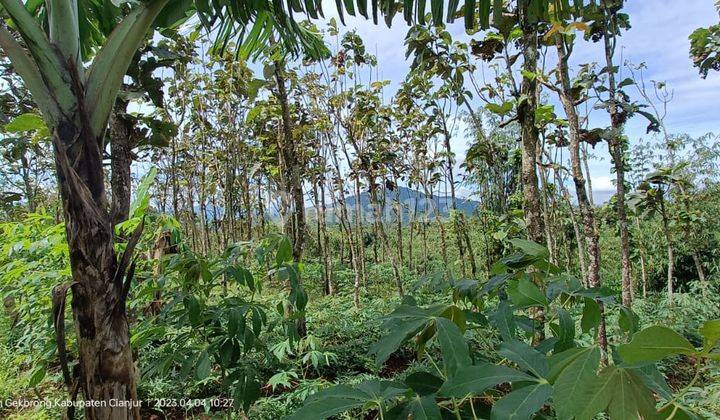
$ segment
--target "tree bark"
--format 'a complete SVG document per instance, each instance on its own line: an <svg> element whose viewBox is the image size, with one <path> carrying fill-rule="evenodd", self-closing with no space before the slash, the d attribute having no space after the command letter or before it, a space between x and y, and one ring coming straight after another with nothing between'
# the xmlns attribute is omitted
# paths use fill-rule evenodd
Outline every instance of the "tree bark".
<svg viewBox="0 0 720 420"><path fill-rule="evenodd" d="M621 244L622 262L622 304L627 307L631 307L632 299L631 260L630 254L629 234L626 209L625 190L625 146L622 134L624 119L616 104L617 96L617 88L613 63L614 47L611 43L609 29L609 20L614 18L614 15L606 16L604 38L604 45L606 64L608 71L608 93L610 98L608 108L610 115L613 135L609 143L609 149L612 157L616 175L616 202Z"/></svg>
<svg viewBox="0 0 720 420"><path fill-rule="evenodd" d="M109 128L111 163L112 215L113 226L128 219L131 199L131 166L133 158L132 150L134 141L134 124L125 116L127 103L119 100L115 104L109 123Z"/></svg>
<svg viewBox="0 0 720 420"><path fill-rule="evenodd" d="M399 296L404 296L404 291L398 258L396 253L392 248L383 224L381 206L378 199L377 188L374 177L369 171L367 174L367 178L369 185L369 194L374 213L374 221L377 232L382 242L385 252L389 255L395 281Z"/></svg>
<svg viewBox="0 0 720 420"><path fill-rule="evenodd" d="M529 0L520 0L518 4L518 13L522 35L520 41L522 46L523 64L523 69L526 73L522 80L520 95L517 112L521 130L522 154L521 175L523 190L525 217L529 239L539 244L543 243L543 235L544 229L538 184L537 167L537 149L539 141L538 129L535 123L535 114L537 107L537 99L538 93L537 78L528 76L536 73L538 57L538 36L536 24L531 23L529 16ZM544 312L542 308L535 308L534 318L542 325L533 338L533 343L536 344L544 340ZM537 285L543 289L542 284Z"/></svg>
<svg viewBox="0 0 720 420"><path fill-rule="evenodd" d="M539 140L539 134L535 122L535 112L537 108L537 83L536 78L528 77L523 77L521 88L521 97L523 98L518 105L518 117L521 127L522 155L522 167L521 167L525 215L529 239L542 245L543 241L543 223L537 173L537 147ZM537 28L529 22L528 13L529 1L524 0L519 2L519 11L521 26L523 33L521 38L523 59L523 70L533 75L537 71L538 49L538 41Z"/></svg>
<svg viewBox="0 0 720 420"><path fill-rule="evenodd" d="M585 235L588 242L588 252L590 259L589 263L587 284L591 287L600 287L600 256L599 241L594 212L588 198L581 164L580 147L579 120L571 91L568 64L568 54L562 34L556 34L555 39L558 55L558 75L561 85L560 97L568 122L569 142L571 165L571 170L583 223ZM601 311L601 320L598 330L597 340L604 353L603 360L607 359L607 342L604 309L602 302L598 301Z"/></svg>
<svg viewBox="0 0 720 420"><path fill-rule="evenodd" d="M670 231L664 196L664 192L661 190L659 191L660 197L660 207L662 220L663 230L667 244L667 258L668 262L667 273L667 288L668 300L672 305L674 297L673 277L674 273L674 251L672 243L672 239Z"/></svg>
<svg viewBox="0 0 720 420"><path fill-rule="evenodd" d="M291 195L291 203L292 209L290 218L293 260L298 264L302 258L305 235L305 209L302 181L302 167L299 159L298 146L293 136L293 124L290 114L290 109L284 70L284 62L276 60L274 73L276 78L278 100L281 106L282 130L280 149L284 174L285 192ZM304 337L307 331L306 320L304 315L297 320L297 329L300 336ZM298 271L298 283L301 283L300 275Z"/></svg>
<svg viewBox="0 0 720 420"><path fill-rule="evenodd" d="M25 196L27 200L28 204L28 211L33 214L36 210L35 189L32 182L30 175L30 164L28 159L24 151L21 155L21 163L22 169L21 173L23 181L23 185L25 190Z"/></svg>
<svg viewBox="0 0 720 420"><path fill-rule="evenodd" d="M85 409L86 419L139 419L139 408L128 405L122 407L112 406L111 401L137 401L136 376L129 339L129 330L125 305L133 269L129 263L133 246L128 245L126 252L118 261L114 247L112 218L109 213L104 185L101 150L99 142L80 121L88 121L87 115L79 114L74 121L65 121L60 123L52 135L59 188L63 209L73 282L71 288L73 294L72 309L78 345L79 359L79 386L86 400L97 401L98 407L88 405Z"/></svg>

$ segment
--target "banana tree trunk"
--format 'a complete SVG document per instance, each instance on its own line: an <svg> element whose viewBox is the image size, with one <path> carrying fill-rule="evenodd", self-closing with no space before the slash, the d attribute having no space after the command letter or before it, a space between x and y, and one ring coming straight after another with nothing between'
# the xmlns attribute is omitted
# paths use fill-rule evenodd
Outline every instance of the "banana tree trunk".
<svg viewBox="0 0 720 420"><path fill-rule="evenodd" d="M139 418L139 407L133 407L129 404L111 404L111 402L137 402L136 383L136 374L133 362L125 304L132 272L131 267L128 276L123 276L130 260L124 257L118 261L114 247L112 222L107 205L102 174L101 156L97 147L90 147L97 144L95 137L88 138L87 132L70 121L60 124L53 137L59 188L62 201L73 281L71 288L73 293L72 310L78 345L80 370L75 387L82 389L85 399L96 402L85 407L85 418L90 419L116 419ZM66 151L66 145L83 143L77 154L71 155Z"/></svg>
<svg viewBox="0 0 720 420"><path fill-rule="evenodd" d="M123 79L134 53L145 38L153 22L169 0L151 0L135 7L119 22L96 55L88 73L80 58L80 35L76 1L47 1L47 33L19 0L0 0L1 5L22 38L23 44L9 31L5 22L0 23L0 46L31 93L52 135L59 190L63 210L73 283L66 285L58 285L53 292L53 311L59 355L66 384L73 399L81 389L86 400L94 402L85 406L85 419L140 419L136 388L136 375L132 357L125 304L134 267L130 260L143 225L133 234L119 260L114 251L113 223L105 191L102 153L104 146L103 139L109 117ZM64 324L64 302L68 288L73 292L72 310L77 339L79 370L74 378L70 377L65 351Z"/></svg>

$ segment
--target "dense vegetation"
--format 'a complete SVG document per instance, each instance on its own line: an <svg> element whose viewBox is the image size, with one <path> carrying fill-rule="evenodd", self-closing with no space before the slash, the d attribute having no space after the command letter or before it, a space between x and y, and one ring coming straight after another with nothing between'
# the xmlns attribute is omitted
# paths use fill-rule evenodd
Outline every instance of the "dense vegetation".
<svg viewBox="0 0 720 420"><path fill-rule="evenodd" d="M677 132L667 123L674 92L665 82L647 80L647 65L623 62L616 47L632 21L621 0L429 1L337 1L338 20L324 17L318 0L267 2L151 0L141 3L0 0L5 20L0 26L0 126L0 287L4 303L0 325L0 415L4 418L278 418L481 419L538 418L687 419L720 417L720 143L713 133L697 137ZM346 14L408 24L404 43L411 66L396 90L378 76L380 67L357 33L342 26ZM703 78L720 69L718 25L689 33L691 59ZM611 166L616 189L607 201L594 196L589 162L604 157ZM596 50L602 62L577 64L571 55L580 48ZM648 130L641 138L631 137L627 122L642 119ZM464 25L470 41L453 39L447 25ZM467 140L467 152L460 162L457 147Z"/></svg>

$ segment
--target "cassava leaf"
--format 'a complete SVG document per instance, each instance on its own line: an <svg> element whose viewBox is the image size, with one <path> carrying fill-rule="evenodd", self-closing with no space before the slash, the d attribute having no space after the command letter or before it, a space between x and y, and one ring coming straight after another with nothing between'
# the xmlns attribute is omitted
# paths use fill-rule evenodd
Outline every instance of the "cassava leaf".
<svg viewBox="0 0 720 420"><path fill-rule="evenodd" d="M469 394L477 395L489 388L502 383L521 381L537 381L532 376L509 367L487 363L485 364L470 366L460 371L453 377L448 379L439 390L439 395L450 397L462 397Z"/></svg>
<svg viewBox="0 0 720 420"><path fill-rule="evenodd" d="M550 397L552 393L553 389L548 383L542 384L533 384L513 391L502 398L493 405L491 413L491 420L520 419L528 419L543 406Z"/></svg>
<svg viewBox="0 0 720 420"><path fill-rule="evenodd" d="M653 326L636 333L630 343L621 345L618 348L619 355L626 363L640 363L657 361L672 355L682 354L691 355L696 353L696 350L688 340L670 328L662 326Z"/></svg>

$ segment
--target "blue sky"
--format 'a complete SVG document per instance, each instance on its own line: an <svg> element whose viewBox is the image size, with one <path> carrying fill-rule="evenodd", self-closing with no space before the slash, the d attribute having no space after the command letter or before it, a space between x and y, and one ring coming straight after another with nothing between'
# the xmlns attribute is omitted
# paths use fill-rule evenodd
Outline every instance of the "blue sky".
<svg viewBox="0 0 720 420"><path fill-rule="evenodd" d="M699 76L688 55L689 47L688 35L697 27L715 24L719 19L713 0L627 0L625 10L630 16L632 28L621 37L616 62L627 60L634 63L646 63L648 67L645 73L647 81L654 80L667 82L675 97L669 105L666 124L670 133L687 133L695 137L710 132L718 132L718 118L720 114L720 73L711 73L705 80ZM342 30L356 29L365 42L368 51L376 55L378 59L380 79L391 80L387 98L391 95L408 71L409 62L405 60L404 38L408 29L401 16L396 16L391 29L382 24L376 25L362 18L346 17L346 26ZM604 146L599 145L593 152L594 157L590 167L594 190L599 199L607 198L609 191L614 190L607 151ZM572 64L599 62L603 60L601 44L587 43L576 47ZM633 143L646 138L645 130L648 122L639 116L627 123L626 132ZM467 147L467 140L460 131L456 137L454 147L460 162ZM609 125L607 115L603 112L594 112L590 120L591 128ZM455 39L467 41L468 39L460 20L448 27ZM327 19L335 15L335 1L324 0L324 8ZM621 80L628 75L627 69L622 69ZM321 28L325 26L322 22L317 22ZM549 58L555 54L550 51Z"/></svg>

